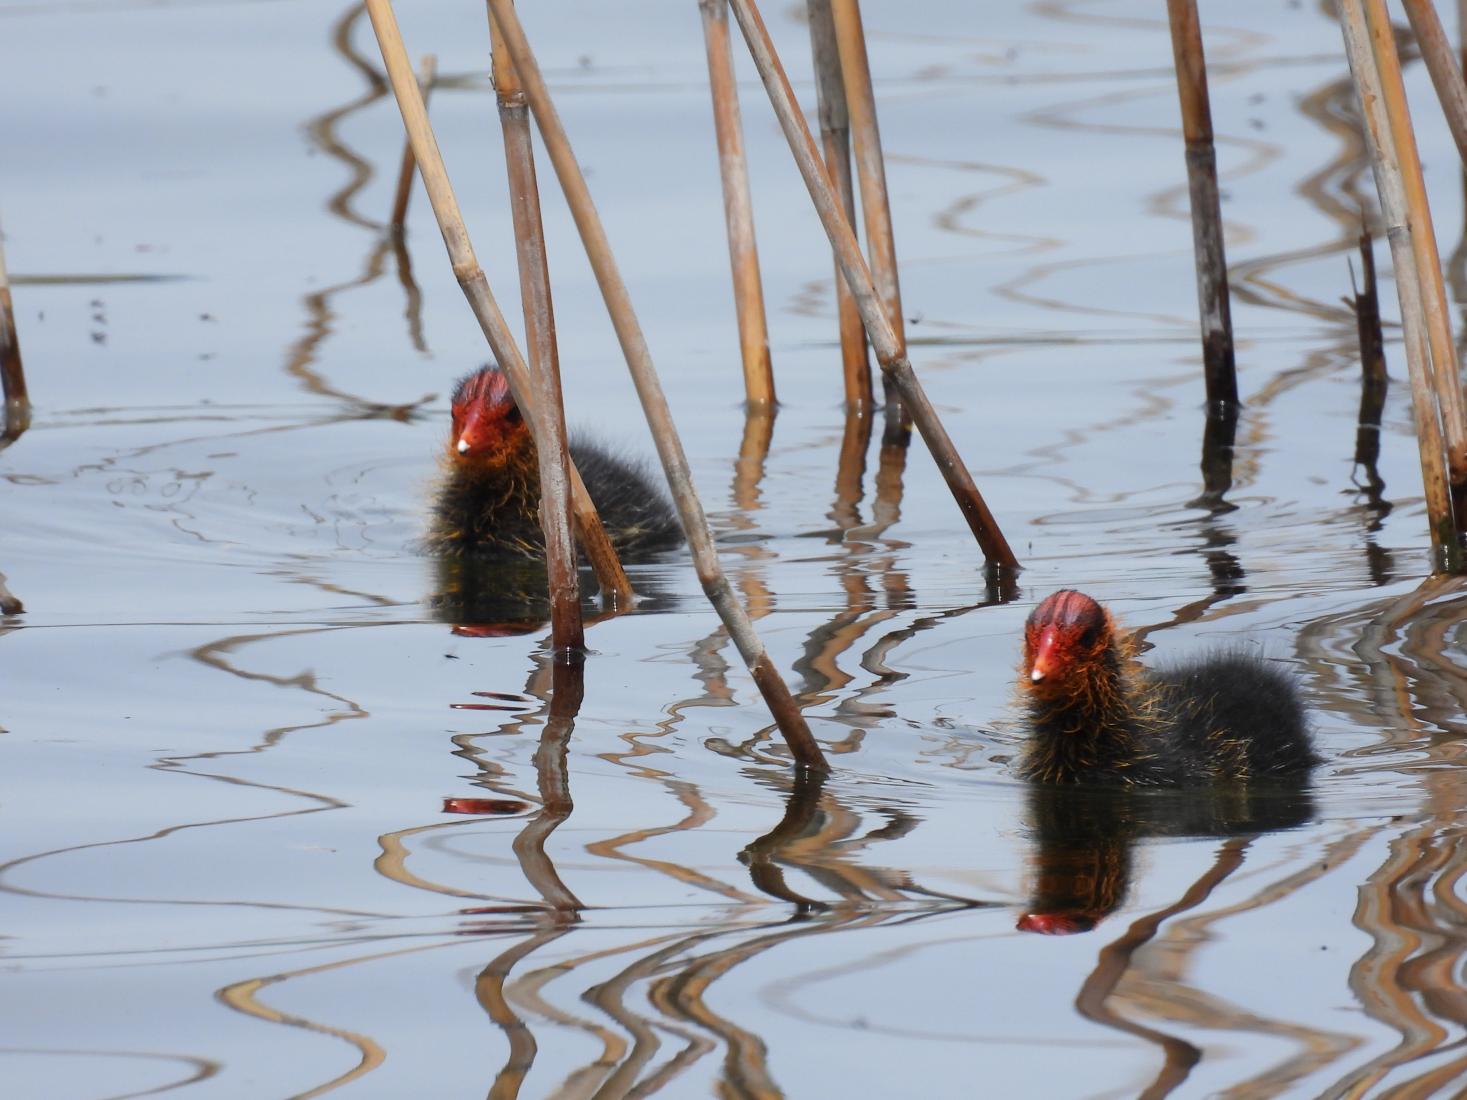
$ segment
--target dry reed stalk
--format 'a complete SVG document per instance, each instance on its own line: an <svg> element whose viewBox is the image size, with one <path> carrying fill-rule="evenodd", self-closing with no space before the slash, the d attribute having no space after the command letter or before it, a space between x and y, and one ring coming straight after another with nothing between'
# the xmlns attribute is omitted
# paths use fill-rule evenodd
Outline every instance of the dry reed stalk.
<svg viewBox="0 0 1467 1100"><path fill-rule="evenodd" d="M831 0L831 11L834 22L849 115L866 233L869 264L890 324L904 356L907 349L894 238L882 145L878 125L874 90L858 0ZM893 376L883 373L883 387L886 410L883 446L906 445L910 437L911 414L902 405Z"/></svg>
<svg viewBox="0 0 1467 1100"><path fill-rule="evenodd" d="M906 344L894 238L874 93L858 0L829 0L836 35L859 182L873 277L901 353L905 354Z"/></svg>
<svg viewBox="0 0 1467 1100"><path fill-rule="evenodd" d="M399 231L403 228L411 192L416 163L410 139L405 141L389 227ZM417 80L425 111L429 101L436 77L437 62L435 54L425 54L421 60Z"/></svg>
<svg viewBox="0 0 1467 1100"><path fill-rule="evenodd" d="M1401 0L1404 7L1461 158L1467 165L1467 84L1435 8L1428 0Z"/></svg>
<svg viewBox="0 0 1467 1100"><path fill-rule="evenodd" d="M0 435L9 440L18 437L29 424L30 410L27 388L22 365L11 290L4 257L3 232L0 232L0 394L4 397L3 416L0 420Z"/></svg>
<svg viewBox="0 0 1467 1100"><path fill-rule="evenodd" d="M537 448L541 487L541 522L545 532L553 643L556 653L576 652L584 648L575 545L571 537L571 520L568 505L568 453L555 323L528 111L516 74L489 18L493 78L503 135L525 327L526 350L537 388L537 401L543 411Z"/></svg>
<svg viewBox="0 0 1467 1100"><path fill-rule="evenodd" d="M1432 373L1426 339L1418 274L1414 262L1404 188L1389 120L1382 99L1381 83L1371 46L1361 0L1340 0L1340 18L1347 56L1356 85L1368 147L1392 254L1403 325L1403 332L1432 546L1434 570L1458 571L1462 558L1454 525L1438 409L1431 379Z"/></svg>
<svg viewBox="0 0 1467 1100"><path fill-rule="evenodd" d="M1238 403L1233 335L1214 142L1204 56L1196 0L1167 0L1168 11L1183 124L1203 349L1206 395L1210 413Z"/></svg>
<svg viewBox="0 0 1467 1100"><path fill-rule="evenodd" d="M1383 0L1365 0L1365 13L1396 156L1402 174L1411 245L1421 291L1432 370L1447 453L1447 470L1457 532L1467 531L1467 412L1464 407L1459 365L1451 331L1447 301L1432 218L1388 11Z"/></svg>
<svg viewBox="0 0 1467 1100"><path fill-rule="evenodd" d="M390 0L366 0L367 8L416 159L456 277L506 377L517 404L537 439L541 438L539 410L529 372L478 263L412 73ZM632 591L588 494L572 462L570 469L572 500L578 532L604 590L626 599Z"/></svg>
<svg viewBox="0 0 1467 1100"><path fill-rule="evenodd" d="M851 162L850 124L838 45L830 0L808 0L808 13L817 92L817 105L825 163L853 232L856 224L856 211ZM837 260L834 278L842 355L845 406L847 413L863 413L872 406L872 388L864 325L852 294L843 277Z"/></svg>
<svg viewBox="0 0 1467 1100"><path fill-rule="evenodd" d="M751 409L774 408L776 401L746 159L728 28L726 0L699 0L704 32L719 160L747 403Z"/></svg>
<svg viewBox="0 0 1467 1100"><path fill-rule="evenodd" d="M688 541L699 580L738 649L798 764L828 771L824 756L720 567L708 525L694 487L684 451L637 318L583 176L545 84L544 79L510 0L488 0L494 19L519 76L586 249L640 399ZM387 0L368 0L381 5Z"/></svg>
<svg viewBox="0 0 1467 1100"><path fill-rule="evenodd" d="M903 405L915 422L989 563L1003 569L1017 568L1017 560L953 445L905 354L905 345L891 323L834 190L758 10L752 0L731 0L735 13L797 163L859 307L868 333L884 374L893 379Z"/></svg>

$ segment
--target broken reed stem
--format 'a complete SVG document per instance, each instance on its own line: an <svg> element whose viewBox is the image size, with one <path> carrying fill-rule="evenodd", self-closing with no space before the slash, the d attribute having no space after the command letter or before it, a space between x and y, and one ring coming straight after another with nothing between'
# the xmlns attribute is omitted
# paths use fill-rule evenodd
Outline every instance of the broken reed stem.
<svg viewBox="0 0 1467 1100"><path fill-rule="evenodd" d="M726 0L699 0L705 39L736 310L747 402L750 409L774 408L776 401L766 320L738 98L732 64Z"/></svg>
<svg viewBox="0 0 1467 1100"><path fill-rule="evenodd" d="M1467 165L1467 86L1464 82L1462 70L1454 54L1434 5L1428 0L1401 0L1404 7L1461 158Z"/></svg>
<svg viewBox="0 0 1467 1100"><path fill-rule="evenodd" d="M989 564L1004 569L1017 568L1017 560L953 445L906 356L904 342L892 326L840 204L759 12L752 0L731 0L732 6L797 163L859 307L869 337L885 375L893 379L903 405L917 425Z"/></svg>
<svg viewBox="0 0 1467 1100"><path fill-rule="evenodd" d="M405 140L389 227L399 231L403 228L415 173L416 163L410 139ZM420 63L417 80L425 111L429 101L436 77L436 55L425 54Z"/></svg>
<svg viewBox="0 0 1467 1100"><path fill-rule="evenodd" d="M688 541L699 580L748 668L796 761L804 767L828 770L822 751L809 730L787 686L770 659L747 614L722 572L703 510L696 493L681 442L637 318L583 176L516 13L509 0L488 0L491 13L516 69L585 246L640 399Z"/></svg>
<svg viewBox="0 0 1467 1100"><path fill-rule="evenodd" d="M1458 571L1463 558L1456 537L1446 471L1444 449L1425 333L1418 273L1414 263L1404 189L1389 120L1382 101L1381 81L1372 50L1361 0L1340 0L1340 20L1348 59L1360 104L1364 131L1391 250L1402 317L1403 333L1428 516L1434 570Z"/></svg>
<svg viewBox="0 0 1467 1100"><path fill-rule="evenodd" d="M1361 287L1351 299L1351 307L1356 316L1362 368L1362 387L1354 459L1355 464L1363 466L1373 474L1379 457L1381 421L1388 384L1372 238L1367 228L1362 225L1359 244L1362 273Z"/></svg>
<svg viewBox="0 0 1467 1100"><path fill-rule="evenodd" d="M855 228L856 211L851 162L850 124L840 58L830 0L809 0L807 5L816 84L818 112L825 164L835 186L848 224ZM842 356L845 408L848 413L863 412L871 407L873 398L865 330L852 293L843 276L836 259L834 279Z"/></svg>
<svg viewBox="0 0 1467 1100"><path fill-rule="evenodd" d="M21 435L29 424L30 406L22 364L12 296L4 256L3 231L0 231L0 393L3 397L3 414L0 418L0 435L9 441Z"/></svg>
<svg viewBox="0 0 1467 1100"><path fill-rule="evenodd" d="M510 385L513 396L537 440L542 438L538 405L529 372L478 263L412 73L390 0L366 0L366 5L415 156L456 277ZM580 537L604 590L630 595L630 587L601 524L593 503L572 463L570 467L572 499ZM610 561L599 555L598 547L611 553Z"/></svg>
<svg viewBox="0 0 1467 1100"><path fill-rule="evenodd" d="M568 451L552 297L527 106L513 69L489 18L493 78L503 137L525 327L526 350L537 387L537 400L543 412L537 450L541 487L540 518L545 534L553 645L557 655L584 649L575 545L571 537L571 519L568 504Z"/></svg>
<svg viewBox="0 0 1467 1100"><path fill-rule="evenodd" d="M1383 0L1365 0L1365 11L1397 162L1402 174L1412 253L1420 284L1431 363L1447 455L1447 470L1457 532L1467 531L1467 419L1435 234L1389 15Z"/></svg>
<svg viewBox="0 0 1467 1100"><path fill-rule="evenodd" d="M1203 351L1206 394L1210 414L1238 404L1233 335L1214 142L1204 56L1196 0L1167 0L1184 135Z"/></svg>

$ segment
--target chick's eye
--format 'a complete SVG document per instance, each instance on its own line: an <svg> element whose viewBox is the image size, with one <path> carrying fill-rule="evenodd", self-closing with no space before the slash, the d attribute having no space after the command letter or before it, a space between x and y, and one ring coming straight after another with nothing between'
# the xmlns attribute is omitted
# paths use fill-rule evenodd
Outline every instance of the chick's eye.
<svg viewBox="0 0 1467 1100"><path fill-rule="evenodd" d="M519 423L522 419L521 414L517 407L511 407L506 414L505 418L508 423Z"/></svg>
<svg viewBox="0 0 1467 1100"><path fill-rule="evenodd" d="M1080 639L1082 646L1089 647L1095 644L1097 637L1097 629L1093 626L1083 631Z"/></svg>

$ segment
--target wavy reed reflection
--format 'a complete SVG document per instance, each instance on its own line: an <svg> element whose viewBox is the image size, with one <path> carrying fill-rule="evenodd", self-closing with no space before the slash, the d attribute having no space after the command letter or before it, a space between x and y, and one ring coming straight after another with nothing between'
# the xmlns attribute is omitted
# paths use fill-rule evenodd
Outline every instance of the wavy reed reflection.
<svg viewBox="0 0 1467 1100"><path fill-rule="evenodd" d="M491 1097L517 1097L540 1049L535 1027L567 1027L593 1036L600 1051L591 1062L564 1072L561 1091L612 1096L652 1094L693 1069L703 1058L722 1050L717 1088L725 1095L757 1097L784 1096L769 1068L767 1039L710 1004L709 995L715 983L762 954L809 936L993 904L920 889L905 872L863 868L850 855L871 844L899 838L914 823L878 828L856 837L862 819L824 789L824 778L812 775L793 780L782 819L768 832L745 847L741 857L757 890L796 907L789 920L733 920L735 911L721 914L711 928L638 941L624 948L576 955L513 978L516 965L574 931L571 925L547 912L548 922L498 956L478 975L475 997L505 1034L510 1053L491 1086ZM609 977L584 985L577 999L601 1012L606 1024L554 1008L545 987L623 953L633 958ZM786 867L800 870L836 896L833 902L812 899L791 889L784 876ZM678 1045L671 1057L652 1069L668 1038ZM769 782L768 772L758 770L755 779Z"/></svg>
<svg viewBox="0 0 1467 1100"><path fill-rule="evenodd" d="M368 713L351 698L321 688L314 672L306 671L292 675L269 674L236 666L230 658L247 645L284 638L327 634L355 627L325 627L232 636L196 647L187 656L208 668L248 682L263 683L332 701L338 707L320 720L265 729L257 743L241 749L225 749L185 754L159 754L147 768L164 772L174 772L235 787L272 792L309 805L262 814L239 814L167 825L139 835L77 844L34 852L0 863L0 892L29 897L125 905L241 908L307 912L357 917L381 915L358 909L255 899L211 899L183 896L134 896L39 889L14 880L19 869L85 852L158 842L197 829L225 827L270 820L279 820L345 808L348 804L331 795L292 786L251 780L224 770L199 768L200 761L221 762L267 752L281 744L291 734L335 726L340 722L368 718Z"/></svg>
<svg viewBox="0 0 1467 1100"><path fill-rule="evenodd" d="M337 315L332 300L353 290L369 286L383 277L387 255L391 252L405 297L404 315L411 343L420 354L428 354L421 317L422 295L412 275L411 262L403 235L390 232L386 222L357 212L352 202L376 174L376 163L354 150L340 137L339 128L344 121L387 95L387 82L375 64L353 47L355 28L365 17L365 6L350 4L331 28L331 46L334 52L365 81L367 89L360 95L307 121L306 131L313 143L330 157L342 163L349 173L346 182L326 200L330 214L352 225L371 231L375 237L359 275L303 296L308 321L305 333L287 353L285 371L299 380L307 392L344 402L357 416L406 419L436 395L430 393L411 402L385 403L369 400L333 384L315 368L322 344L333 334Z"/></svg>

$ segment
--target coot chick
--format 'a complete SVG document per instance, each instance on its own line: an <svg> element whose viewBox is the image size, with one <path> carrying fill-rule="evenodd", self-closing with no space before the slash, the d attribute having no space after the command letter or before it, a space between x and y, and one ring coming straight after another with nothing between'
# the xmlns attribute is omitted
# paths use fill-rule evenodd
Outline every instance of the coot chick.
<svg viewBox="0 0 1467 1100"><path fill-rule="evenodd" d="M452 429L425 549L441 557L488 561L544 559L544 538L539 519L540 485L536 446L498 366L486 366L460 380L452 396ZM572 439L568 448L616 550L625 561L679 546L684 538L672 506L641 465L618 456L593 443Z"/></svg>
<svg viewBox="0 0 1467 1100"><path fill-rule="evenodd" d="M1129 786L1196 786L1219 782L1260 781L1301 782L1319 760L1311 747L1306 718L1292 679L1257 658L1231 652L1159 671L1143 670L1135 660L1133 641L1119 634L1109 613L1094 600L1075 590L1057 591L1037 606L1027 621L1020 686L1033 732L1020 771L1028 779L1048 783Z"/></svg>

